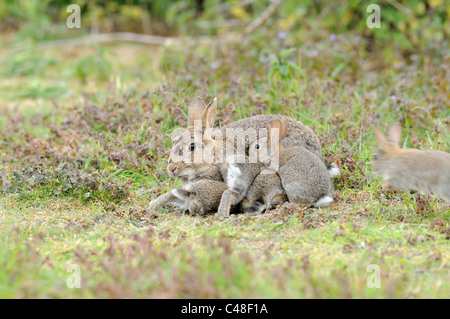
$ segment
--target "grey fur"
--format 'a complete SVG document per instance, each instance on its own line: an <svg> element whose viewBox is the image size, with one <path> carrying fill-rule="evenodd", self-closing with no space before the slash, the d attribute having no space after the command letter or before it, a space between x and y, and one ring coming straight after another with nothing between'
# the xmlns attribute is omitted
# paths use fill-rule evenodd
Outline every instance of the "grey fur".
<svg viewBox="0 0 450 319"><path fill-rule="evenodd" d="M277 173L268 169L263 169L254 180L247 193L246 198L242 201L241 208L241 212L252 214L259 214L267 210L269 210L288 201L286 194L281 184L281 179Z"/></svg>
<svg viewBox="0 0 450 319"><path fill-rule="evenodd" d="M204 179L188 183L181 188L174 189L171 191L159 197L150 203L149 208L151 209L155 209L159 206L169 205L168 204L176 206L184 210L189 211L190 214L195 215L205 215L209 212L216 212L220 203L223 192L227 190L228 186L224 183L219 181Z"/></svg>
<svg viewBox="0 0 450 319"><path fill-rule="evenodd" d="M279 173L282 185L290 202L294 203L315 205L321 199L328 196L332 199L333 193L333 189L329 174L323 162L310 152L304 148L300 147L293 147L280 152L280 166Z"/></svg>
<svg viewBox="0 0 450 319"><path fill-rule="evenodd" d="M284 149L280 141L284 138L289 127L289 122L285 119L275 119L268 126L270 133L266 140L262 139L252 144L251 148L258 146L259 151L270 155L269 161L264 162L265 166L277 171L280 177L282 186L290 202L302 205L313 205L317 207L322 207L326 206L332 201L333 189L329 173L323 161L317 156L305 148L296 146ZM271 131L276 128L279 131Z"/></svg>
<svg viewBox="0 0 450 319"><path fill-rule="evenodd" d="M255 178L260 173L262 165L258 163L248 163L248 158L240 159L234 158L234 160L229 159L229 163L222 165L222 174L227 185L228 189L223 194L218 210L218 214L227 217L230 213L230 209L241 202L246 197L247 193ZM233 175L229 174L233 171L239 171Z"/></svg>

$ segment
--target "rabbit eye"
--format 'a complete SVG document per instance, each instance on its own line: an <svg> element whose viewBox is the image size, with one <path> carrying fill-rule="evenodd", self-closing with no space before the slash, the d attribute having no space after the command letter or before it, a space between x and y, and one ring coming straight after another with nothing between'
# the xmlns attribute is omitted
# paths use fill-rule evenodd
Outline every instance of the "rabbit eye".
<svg viewBox="0 0 450 319"><path fill-rule="evenodd" d="M258 145L257 143L255 146L256 149L259 149L260 147L259 143Z"/></svg>
<svg viewBox="0 0 450 319"><path fill-rule="evenodd" d="M194 151L195 147L195 143L191 143L189 147L190 150L193 151Z"/></svg>

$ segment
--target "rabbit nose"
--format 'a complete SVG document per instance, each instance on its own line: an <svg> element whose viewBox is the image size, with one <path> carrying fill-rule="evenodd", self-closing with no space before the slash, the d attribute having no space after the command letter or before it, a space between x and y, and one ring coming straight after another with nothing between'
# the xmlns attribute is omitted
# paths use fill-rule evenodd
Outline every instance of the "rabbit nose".
<svg viewBox="0 0 450 319"><path fill-rule="evenodd" d="M167 170L170 175L174 176L175 172L176 174L177 169L178 169L176 165L172 164L170 164L167 166Z"/></svg>

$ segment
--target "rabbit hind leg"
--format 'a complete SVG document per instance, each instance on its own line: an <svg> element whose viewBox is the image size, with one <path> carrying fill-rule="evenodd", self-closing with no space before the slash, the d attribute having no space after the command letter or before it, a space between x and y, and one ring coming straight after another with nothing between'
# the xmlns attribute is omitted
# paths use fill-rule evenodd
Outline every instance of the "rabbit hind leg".
<svg viewBox="0 0 450 319"><path fill-rule="evenodd" d="M150 202L148 207L150 210L154 210L158 207L162 207L168 204L174 205L179 207L183 207L184 201L180 200L181 199L174 195L173 191L176 191L174 190L171 191L162 195L155 199Z"/></svg>
<svg viewBox="0 0 450 319"><path fill-rule="evenodd" d="M283 193L281 193L276 195L271 199L270 204L270 208L275 208L282 205L286 202L288 201L288 200L287 196Z"/></svg>
<svg viewBox="0 0 450 319"><path fill-rule="evenodd" d="M242 194L231 189L227 189L222 195L220 203L218 209L218 214L223 216L225 217L229 217L230 213L231 207L238 204L243 198Z"/></svg>

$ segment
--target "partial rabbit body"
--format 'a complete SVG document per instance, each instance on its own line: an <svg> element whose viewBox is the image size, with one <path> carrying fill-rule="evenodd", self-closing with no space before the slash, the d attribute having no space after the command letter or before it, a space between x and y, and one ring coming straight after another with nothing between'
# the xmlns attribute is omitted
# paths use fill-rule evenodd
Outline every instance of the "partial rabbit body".
<svg viewBox="0 0 450 319"><path fill-rule="evenodd" d="M279 154L279 173L282 186L287 195L289 202L301 204L310 204L316 207L323 207L327 206L332 202L333 190L332 184L325 164L313 154L304 148L300 147L293 147L281 151Z"/></svg>
<svg viewBox="0 0 450 319"><path fill-rule="evenodd" d="M209 212L216 212L221 200L223 192L229 188L224 182L205 179L187 183L183 187L174 189L168 193L164 194L151 202L149 206L150 209L154 209L159 206L163 206L168 204L176 206L188 212L193 215L205 215Z"/></svg>
<svg viewBox="0 0 450 319"><path fill-rule="evenodd" d="M174 190L174 195L180 199L184 199L186 204L188 204L188 209L191 214L205 215L209 212L217 212L223 192L227 190L228 186L223 182L207 180L202 180L188 184L182 189L178 189Z"/></svg>
<svg viewBox="0 0 450 319"><path fill-rule="evenodd" d="M400 125L392 125L388 133L387 139L377 130L375 130L377 139L379 145L373 156L372 167L374 172L383 176L383 187L399 190L404 190L421 191L435 194L450 203L450 154L445 152L433 150L401 149L399 145L402 135Z"/></svg>
<svg viewBox="0 0 450 319"><path fill-rule="evenodd" d="M239 143L246 145L243 148L247 150L248 156L248 148L257 140L266 140L268 135L268 129L270 125L274 120L287 121L287 130L284 136L281 140L281 147L285 149L293 147L303 147L322 160L321 147L320 141L314 131L300 122L283 115L258 115L248 118L242 119L223 127L221 131L223 138L223 145L234 151L238 154ZM257 133L256 139L252 139L247 135L242 135L236 134L236 139L227 139L227 129L240 129L244 132L250 129L255 129ZM335 163L325 165L331 178L338 176L341 172ZM226 154L226 147L224 147L224 157L227 158L235 154ZM216 158L218 158L219 151L216 150Z"/></svg>
<svg viewBox="0 0 450 319"><path fill-rule="evenodd" d="M278 174L272 170L264 168L254 180L241 204L241 212L252 214L256 215L276 207L276 206L281 205L288 201L286 194L281 184L281 180Z"/></svg>
<svg viewBox="0 0 450 319"><path fill-rule="evenodd" d="M202 98L197 98L190 104L188 114L188 128L181 134L174 137L172 141L172 148L169 155L167 170L170 176L177 177L184 183L190 182L203 179L210 179L219 181L223 181L220 169L220 165L214 165L214 142L211 138L212 128L215 119L215 115L217 104L217 99L213 100L206 106Z"/></svg>
<svg viewBox="0 0 450 319"><path fill-rule="evenodd" d="M239 120L223 127L222 131L224 142L226 139L228 129L242 129L244 132L254 128L257 132L257 138L267 138L267 129L272 121L277 119L280 120L287 119L288 123L288 129L285 136L281 141L283 148L287 148L295 146L303 147L309 150L314 154L321 159L322 157L322 149L320 141L313 130L300 122L283 115L258 115ZM238 136L240 142L246 142L244 138ZM255 141L253 140L247 140L248 146ZM234 154L227 154L226 157L227 157Z"/></svg>
<svg viewBox="0 0 450 319"><path fill-rule="evenodd" d="M227 159L227 163L221 166L221 171L225 181L229 188L241 193L245 194L255 178L260 174L262 166L264 166L259 163L250 163L247 157L242 158L241 160L239 156L233 156Z"/></svg>
<svg viewBox="0 0 450 319"><path fill-rule="evenodd" d="M185 163L186 162L178 162L175 164L169 160L169 164L167 170L170 176L177 177L184 184L195 181L206 179L220 181L224 180L222 175L221 166L216 164L206 163L196 163L193 161Z"/></svg>
<svg viewBox="0 0 450 319"><path fill-rule="evenodd" d="M259 141L267 140L270 123L277 121L286 123L286 129L285 133L281 138L281 145L285 145L291 148L295 145L304 145L312 151L307 153L312 155L317 163L326 170L329 182L331 186L330 178L339 175L340 171L335 164L326 166L322 161L320 153L320 143L317 137L309 128L305 127L300 123L287 117L278 115L262 115L238 121L229 125L222 129L223 143L220 145L224 151L224 156L228 155L226 150L231 150L239 155L226 156L228 162L230 158L234 158L233 162L246 163L239 166L242 170L238 170L236 164L222 163L222 175L224 180L230 188L228 191L224 192L218 213L224 216L228 216L230 207L237 204L247 196L246 200L242 204L242 210L253 213L257 213L284 203L286 199L285 193L281 187L276 186L280 183L279 176L273 176L268 180L267 189L263 190L259 184L264 182L264 177L260 176L252 192L248 191L257 173L261 168L250 160L251 146ZM329 204L331 198L327 197L324 199L313 202L321 207ZM246 135L247 130L254 127L263 129L257 131L252 140L251 135ZM259 188L260 194L265 191L265 195L253 196L253 192ZM240 129L240 132L230 131L235 136L231 139L228 129ZM230 179L230 174L236 177L235 170L241 173L240 178L236 178ZM216 159L220 151L216 149ZM242 157L242 150L246 150ZM264 164L259 160L260 165ZM240 152L238 147L241 146Z"/></svg>
<svg viewBox="0 0 450 319"><path fill-rule="evenodd" d="M227 159L227 163L222 165L222 174L227 185L228 189L223 194L218 210L218 214L225 216L229 216L231 208L239 204L247 195L247 193L254 180L260 173L262 166L260 163L250 163L247 157L236 156L232 156Z"/></svg>
<svg viewBox="0 0 450 319"><path fill-rule="evenodd" d="M269 133L268 138L257 141L250 146L250 150L258 149L258 160L267 167L276 171L281 179L281 184L290 202L305 205L313 205L317 207L324 207L328 205L332 202L333 190L329 172L321 159L311 152L302 147L292 147L285 149L280 142L285 136L288 129L288 121L285 119L280 120L276 119L269 124Z"/></svg>
<svg viewBox="0 0 450 319"><path fill-rule="evenodd" d="M378 165L374 164L374 170L382 173L385 186L398 190L405 189L415 191L421 191L435 194L450 202L450 154L438 151L425 151L410 149L412 150L402 150L396 154L391 154L391 157Z"/></svg>

